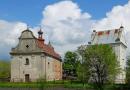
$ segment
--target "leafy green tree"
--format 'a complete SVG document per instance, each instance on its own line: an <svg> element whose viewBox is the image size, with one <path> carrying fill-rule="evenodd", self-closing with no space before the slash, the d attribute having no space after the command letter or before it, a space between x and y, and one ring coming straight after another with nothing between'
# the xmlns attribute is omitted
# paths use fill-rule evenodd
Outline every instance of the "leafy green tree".
<svg viewBox="0 0 130 90"><path fill-rule="evenodd" d="M77 68L77 74L79 81L80 79L83 84L86 82L88 82L89 76L88 71L87 71L85 67L84 69L85 65L85 62L84 64L85 58L85 47L79 47L76 52L77 52L78 56L78 61L80 61Z"/></svg>
<svg viewBox="0 0 130 90"><path fill-rule="evenodd" d="M66 76L76 76L76 72L78 64L79 63L77 58L78 58L77 54L74 52L68 51L67 53L66 51L64 58L63 68L64 72L68 75Z"/></svg>
<svg viewBox="0 0 130 90"><path fill-rule="evenodd" d="M113 51L112 47L109 45L91 45L89 46L85 49L83 55L84 53L84 58L83 65L84 63L83 67L86 68L83 70L87 70L83 72L87 72L86 75L87 76L89 77L89 82L90 82L94 83L95 87L100 90L103 90L103 88L105 84L105 83L109 83L114 82L116 74L117 75L119 71L119 66L115 53Z"/></svg>
<svg viewBox="0 0 130 90"><path fill-rule="evenodd" d="M80 62L78 65L77 69L77 73L78 79L79 80L84 84L88 82L89 78L89 76L88 69L87 71L85 67L84 69L85 65L85 64Z"/></svg>
<svg viewBox="0 0 130 90"><path fill-rule="evenodd" d="M10 77L10 62L8 61L3 61L5 60L2 61L1 59L0 64L0 78L6 78Z"/></svg>
<svg viewBox="0 0 130 90"><path fill-rule="evenodd" d="M130 84L130 56L128 56L127 60L126 73L126 83L129 84Z"/></svg>

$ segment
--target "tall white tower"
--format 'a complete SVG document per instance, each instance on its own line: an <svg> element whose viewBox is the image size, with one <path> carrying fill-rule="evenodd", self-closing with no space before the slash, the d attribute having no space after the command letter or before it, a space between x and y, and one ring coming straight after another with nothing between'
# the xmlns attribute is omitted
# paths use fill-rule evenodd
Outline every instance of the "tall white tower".
<svg viewBox="0 0 130 90"><path fill-rule="evenodd" d="M118 62L119 60L119 66L120 64L121 71L117 76L115 80L115 83L125 83L126 74L125 70L126 66L126 54L127 44L125 38L124 32L124 28L122 25L120 28L116 29L108 30L98 31L94 30L91 36L91 42L88 42L92 44L90 45L99 44L109 44L113 47L113 51L114 50L117 57Z"/></svg>

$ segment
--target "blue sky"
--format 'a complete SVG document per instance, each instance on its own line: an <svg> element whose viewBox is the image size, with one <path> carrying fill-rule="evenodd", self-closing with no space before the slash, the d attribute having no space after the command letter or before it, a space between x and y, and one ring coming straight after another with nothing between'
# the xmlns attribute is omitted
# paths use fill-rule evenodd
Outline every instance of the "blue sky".
<svg viewBox="0 0 130 90"><path fill-rule="evenodd" d="M9 60L10 58L9 52L11 51L11 48L15 47L18 43L18 38L23 30L25 30L27 25L28 24L36 37L39 29L38 26L41 25L44 33L44 37L46 42L51 41L52 44L57 52L62 56L63 56L66 51L71 50L76 50L77 47L83 44L87 44L90 40L90 36L93 29L98 31L99 30L105 30L119 28L121 24L125 27L125 30L126 34L125 34L128 44L128 49L130 52L130 38L130 27L129 23L130 19L130 1L126 0L1 0L0 3L0 59L2 59Z"/></svg>
<svg viewBox="0 0 130 90"><path fill-rule="evenodd" d="M37 26L39 24L42 17L42 12L44 8L48 5L59 2L59 1L63 1L61 0L1 0L0 3L0 19L2 19L10 21L20 21L25 22L31 26ZM111 11L112 7L113 9L113 6L119 5L123 5L127 3L129 1L127 0L71 0L74 2L78 4L82 11L83 12L87 12L91 14L93 19L100 19L104 17L105 17L106 13L106 12Z"/></svg>

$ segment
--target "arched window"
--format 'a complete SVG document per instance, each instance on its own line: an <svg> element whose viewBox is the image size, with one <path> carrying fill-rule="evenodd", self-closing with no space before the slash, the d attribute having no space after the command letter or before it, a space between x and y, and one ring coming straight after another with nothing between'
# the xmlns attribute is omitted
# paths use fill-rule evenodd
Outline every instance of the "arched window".
<svg viewBox="0 0 130 90"><path fill-rule="evenodd" d="M29 65L29 60L30 59L26 58L26 62L25 65Z"/></svg>

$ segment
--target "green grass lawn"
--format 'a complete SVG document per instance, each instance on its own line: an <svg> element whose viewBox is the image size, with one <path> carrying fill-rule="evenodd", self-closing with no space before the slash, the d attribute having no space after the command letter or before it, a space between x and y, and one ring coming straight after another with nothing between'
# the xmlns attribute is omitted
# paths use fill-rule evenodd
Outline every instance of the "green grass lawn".
<svg viewBox="0 0 130 90"><path fill-rule="evenodd" d="M32 88L45 87L45 88L52 87L57 87L72 88L91 88L91 86L87 84L84 84L84 85L81 83L76 83L68 81L50 81L48 82L35 82L21 83L6 82L0 82L0 87L20 87L25 88L29 87Z"/></svg>
<svg viewBox="0 0 130 90"><path fill-rule="evenodd" d="M76 83L78 82L64 81L50 81L48 82L34 82L24 83L20 83L6 82L0 82L0 87L5 88L3 87L8 88L6 87L13 88L49 88L53 87L51 88L56 87L71 88L75 88L78 89L76 88L82 89L83 88L92 89L93 88L92 85L88 84L78 83L80 82ZM118 85L112 84L114 85L106 85L106 86L105 90L120 90L120 88L127 88L127 90L129 90L130 90L130 89L128 89L129 87L128 86L130 85Z"/></svg>

